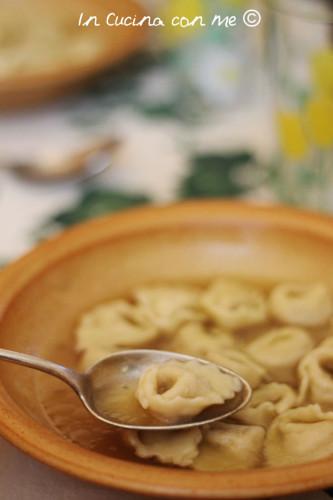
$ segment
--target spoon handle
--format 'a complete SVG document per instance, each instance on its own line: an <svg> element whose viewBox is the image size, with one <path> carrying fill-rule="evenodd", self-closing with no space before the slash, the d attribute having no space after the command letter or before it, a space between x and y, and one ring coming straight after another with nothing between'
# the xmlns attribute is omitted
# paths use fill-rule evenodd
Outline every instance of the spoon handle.
<svg viewBox="0 0 333 500"><path fill-rule="evenodd" d="M0 360L6 361L14 363L35 369L56 377L67 383L69 385L79 394L80 394L83 382L83 376L77 372L64 366L38 357L5 349L0 349Z"/></svg>

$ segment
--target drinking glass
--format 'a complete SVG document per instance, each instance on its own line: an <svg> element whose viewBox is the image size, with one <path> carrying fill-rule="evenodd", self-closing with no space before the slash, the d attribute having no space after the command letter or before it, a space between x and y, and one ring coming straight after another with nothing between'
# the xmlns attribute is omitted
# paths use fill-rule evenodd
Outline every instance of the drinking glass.
<svg viewBox="0 0 333 500"><path fill-rule="evenodd" d="M277 154L275 165L275 186L281 199L286 202L320 210L333 210L333 4L332 0L266 0L268 11L267 36L270 73L273 93L273 103L278 141Z"/></svg>

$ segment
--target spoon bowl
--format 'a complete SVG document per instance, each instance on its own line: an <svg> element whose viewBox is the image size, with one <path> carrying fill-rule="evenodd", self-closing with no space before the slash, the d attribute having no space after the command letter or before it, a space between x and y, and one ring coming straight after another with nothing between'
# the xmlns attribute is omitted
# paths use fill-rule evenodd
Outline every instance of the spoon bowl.
<svg viewBox="0 0 333 500"><path fill-rule="evenodd" d="M120 140L113 138L109 138L87 147L78 152L73 154L54 165L49 165L50 168L43 167L42 163L23 163L17 162L4 167L19 179L25 182L41 185L56 185L69 184L87 181L105 172L111 165L111 155L120 144Z"/></svg>
<svg viewBox="0 0 333 500"><path fill-rule="evenodd" d="M225 367L217 366L222 373L233 375L241 381L242 389L231 399L220 405L214 405L207 408L191 419L185 419L179 420L175 423L165 423L153 418L143 419L143 423L130 423L119 417L119 409L115 408L115 412L106 412L103 403L103 399L98 396L112 391L112 387L118 388L124 385L128 388L135 387L138 380L144 371L153 364L161 364L171 360L183 362L194 361L207 365L213 364L205 360L187 355L172 352L149 349L141 349L117 352L105 358L94 365L83 375L85 388L80 397L87 408L93 413L95 417L107 423L123 428L139 430L177 430L215 422L228 417L242 408L248 403L251 397L251 387L243 378Z"/></svg>
<svg viewBox="0 0 333 500"><path fill-rule="evenodd" d="M140 377L145 370L153 364L161 364L171 360L180 362L195 361L201 364L208 365L214 364L205 360L187 355L172 352L149 349L141 349L122 351L111 354L94 365L86 372L82 374L61 365L33 356L4 349L0 349L0 360L8 361L30 367L57 377L67 383L77 394L88 411L99 420L111 425L122 428L136 430L154 430L159 431L184 429L209 424L227 418L244 407L250 400L253 391L247 381L234 372L216 364L221 372L236 377L241 383L241 390L232 398L219 405L213 405L207 408L191 419L185 419L170 423L163 422L146 415L134 397L135 388ZM112 395L121 393L122 388L127 391L127 398L120 397L112 399ZM135 419L135 414L138 410L145 418ZM107 406L104 402L111 396ZM110 410L110 400L112 404Z"/></svg>

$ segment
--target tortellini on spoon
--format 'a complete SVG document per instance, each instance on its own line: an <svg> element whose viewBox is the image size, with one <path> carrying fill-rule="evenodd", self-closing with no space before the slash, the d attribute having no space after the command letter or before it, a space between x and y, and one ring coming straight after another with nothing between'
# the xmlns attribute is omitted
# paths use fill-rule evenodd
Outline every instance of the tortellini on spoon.
<svg viewBox="0 0 333 500"><path fill-rule="evenodd" d="M206 408L213 405L223 404L227 400L232 399L242 388L242 383L237 377L224 373L216 366L195 361L182 362L172 360L158 365L152 365L145 370L139 379L136 392L136 396L141 406L157 418L170 422L176 422L183 419L187 419L197 415Z"/></svg>

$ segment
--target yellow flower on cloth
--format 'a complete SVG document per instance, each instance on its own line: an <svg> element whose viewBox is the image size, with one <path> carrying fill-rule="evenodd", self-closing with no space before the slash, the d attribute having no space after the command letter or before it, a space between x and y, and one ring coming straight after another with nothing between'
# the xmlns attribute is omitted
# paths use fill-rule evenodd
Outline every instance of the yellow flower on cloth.
<svg viewBox="0 0 333 500"><path fill-rule="evenodd" d="M312 76L315 86L319 91L325 95L330 96L333 100L333 48L327 48L315 53L312 59Z"/></svg>
<svg viewBox="0 0 333 500"><path fill-rule="evenodd" d="M333 144L333 97L331 98L324 96L317 96L310 99L306 106L305 113L306 124L309 135L314 144L320 147L325 148L331 147Z"/></svg>
<svg viewBox="0 0 333 500"><path fill-rule="evenodd" d="M204 2L201 0L168 0L163 10L160 14L166 25L162 32L167 42L174 44L182 41L197 34L200 29L205 29L200 25L208 21L205 18ZM182 23L186 23L186 18L194 25L186 27L181 27Z"/></svg>
<svg viewBox="0 0 333 500"><path fill-rule="evenodd" d="M233 7L237 8L244 7L248 4L249 4L249 0L220 0L219 4L220 2L224 8L225 6L229 7Z"/></svg>
<svg viewBox="0 0 333 500"><path fill-rule="evenodd" d="M299 160L305 156L308 150L308 146L304 129L301 117L298 112L288 111L280 111L277 118L278 132L282 150L286 157L293 160Z"/></svg>

